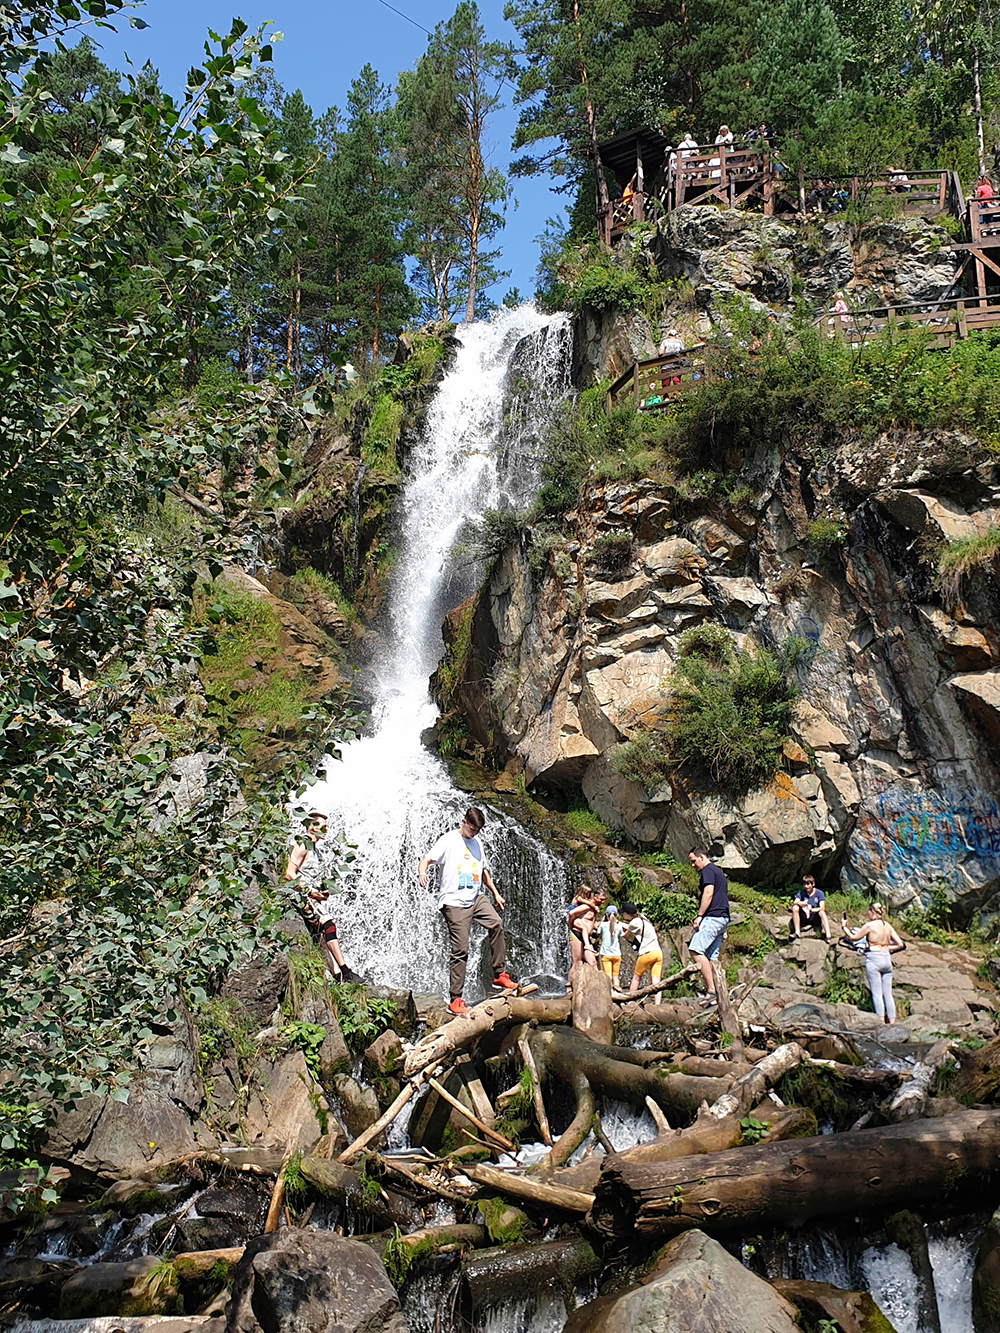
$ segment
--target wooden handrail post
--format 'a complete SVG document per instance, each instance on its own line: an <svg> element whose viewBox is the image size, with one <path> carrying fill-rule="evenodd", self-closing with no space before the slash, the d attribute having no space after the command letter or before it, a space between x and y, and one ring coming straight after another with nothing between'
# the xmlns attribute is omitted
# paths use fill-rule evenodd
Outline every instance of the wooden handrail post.
<svg viewBox="0 0 1000 1333"><path fill-rule="evenodd" d="M964 339L968 336L965 301L960 299L957 303L958 317L958 328L959 336Z"/></svg>

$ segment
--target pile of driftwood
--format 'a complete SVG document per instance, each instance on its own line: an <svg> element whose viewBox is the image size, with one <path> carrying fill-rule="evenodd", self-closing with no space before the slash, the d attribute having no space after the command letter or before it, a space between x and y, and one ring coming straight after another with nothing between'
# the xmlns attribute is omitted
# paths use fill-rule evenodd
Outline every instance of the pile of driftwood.
<svg viewBox="0 0 1000 1333"><path fill-rule="evenodd" d="M602 972L579 966L566 998L507 996L491 999L423 1036L405 1055L404 1085L383 1116L333 1161L316 1155L301 1160L300 1171L316 1188L350 1206L364 1197L369 1229L392 1233L392 1245L415 1256L489 1245L498 1228L482 1226L477 1209L485 1197L506 1200L521 1237L560 1221L572 1225L600 1255L646 1249L689 1227L717 1235L838 1215L883 1214L929 1201L948 1207L978 1199L1000 1156L1000 1111L960 1109L930 1096L937 1070L951 1056L948 1042L939 1042L908 1073L871 1069L814 1052L830 1049L828 1033L757 1034L748 1046L720 972L718 1010L701 1009L692 1000L650 1005L649 992L668 988L689 974L689 968L637 997L614 996ZM870 1108L849 1131L817 1135L814 1112L782 1103L771 1090L780 1079L805 1063L819 1066ZM375 1150L384 1133L415 1099L433 1095L466 1126L468 1144L449 1153L404 1157ZM520 1066L530 1080L534 1117L547 1153L531 1166L511 1165L515 1145L498 1128L495 1112L522 1093L522 1080L490 1102L474 1070L485 1061L499 1071ZM659 1131L650 1142L616 1153L602 1132L598 1107L605 1097L648 1108ZM660 1049L636 1049L612 1043L616 1011L635 1024L656 1025ZM456 1207L454 1224L427 1227L416 1203L442 1199ZM564 1105L569 1094L573 1114L567 1126L554 1137L549 1109ZM590 1151L573 1166L566 1164L592 1132L606 1152ZM447 1090L457 1067L463 1070L464 1099Z"/></svg>

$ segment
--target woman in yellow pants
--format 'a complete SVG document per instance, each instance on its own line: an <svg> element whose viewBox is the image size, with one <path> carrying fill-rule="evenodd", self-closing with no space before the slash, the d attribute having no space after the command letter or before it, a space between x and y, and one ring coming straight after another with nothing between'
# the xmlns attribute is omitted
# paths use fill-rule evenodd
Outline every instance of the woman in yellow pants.
<svg viewBox="0 0 1000 1333"><path fill-rule="evenodd" d="M630 903L622 903L621 914L625 922L624 936L631 942L638 952L629 992L638 990L641 979L648 972L650 976L650 984L657 985L661 979L663 957L655 926ZM662 1003L662 992L657 992L654 1001L657 1005Z"/></svg>

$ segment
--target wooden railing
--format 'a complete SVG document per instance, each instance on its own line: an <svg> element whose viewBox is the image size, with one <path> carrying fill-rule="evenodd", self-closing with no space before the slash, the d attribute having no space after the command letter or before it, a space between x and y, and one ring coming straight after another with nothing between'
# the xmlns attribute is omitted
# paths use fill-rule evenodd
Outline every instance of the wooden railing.
<svg viewBox="0 0 1000 1333"><path fill-rule="evenodd" d="M946 299L935 302L912 303L879 307L839 314L826 314L816 321L817 327L829 337L836 337L855 345L873 340L888 331L889 335L920 329L927 330L931 347L947 348L976 331L1000 326L1000 296L990 296L982 298Z"/></svg>
<svg viewBox="0 0 1000 1333"><path fill-rule="evenodd" d="M857 347L888 332L890 337L917 329L927 330L931 347L947 348L974 332L1000 326L1000 295L981 298L974 297L877 307L838 314L825 314L816 320L816 326L830 338L839 338ZM699 349L637 361L608 387L606 403L609 410L630 400L637 412L667 408L714 373Z"/></svg>
<svg viewBox="0 0 1000 1333"><path fill-rule="evenodd" d="M608 389L606 401L609 410L631 398L636 411L665 407L700 383L709 373L702 357L696 351L664 355L637 362L613 382Z"/></svg>
<svg viewBox="0 0 1000 1333"><path fill-rule="evenodd" d="M718 204L729 208L759 202L765 217L778 212L799 212L800 203L798 182L769 149L761 145L705 145L673 151L659 170L646 178L645 191L610 203L610 240L616 240L630 223L653 218L657 212L670 211L683 204ZM859 176L805 180L806 196L813 196L813 206L835 213L871 193L892 197L901 216L935 217L946 211L963 218L966 207L955 172L943 171L910 173L898 171L871 182ZM1000 206L996 222L1000 235ZM825 201L816 197L820 191L826 195Z"/></svg>
<svg viewBox="0 0 1000 1333"><path fill-rule="evenodd" d="M968 202L968 232L970 240L973 244L996 245L1000 236L1000 199L981 200L972 198Z"/></svg>

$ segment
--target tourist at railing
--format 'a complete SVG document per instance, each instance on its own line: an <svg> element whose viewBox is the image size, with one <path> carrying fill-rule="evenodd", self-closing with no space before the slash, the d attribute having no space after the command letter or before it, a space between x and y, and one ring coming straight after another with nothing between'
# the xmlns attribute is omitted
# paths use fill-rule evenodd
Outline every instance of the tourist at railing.
<svg viewBox="0 0 1000 1333"><path fill-rule="evenodd" d="M688 131L678 145L678 150L679 154L682 159L687 159L693 156L698 152L699 146L697 142Z"/></svg>
<svg viewBox="0 0 1000 1333"><path fill-rule="evenodd" d="M721 124L714 141L715 146L724 145L728 147L734 144L735 140L734 134L726 124Z"/></svg>
<svg viewBox="0 0 1000 1333"><path fill-rule="evenodd" d="M988 177L984 175L980 179L975 187L974 196L975 200L981 202L994 201L995 196L993 186Z"/></svg>

